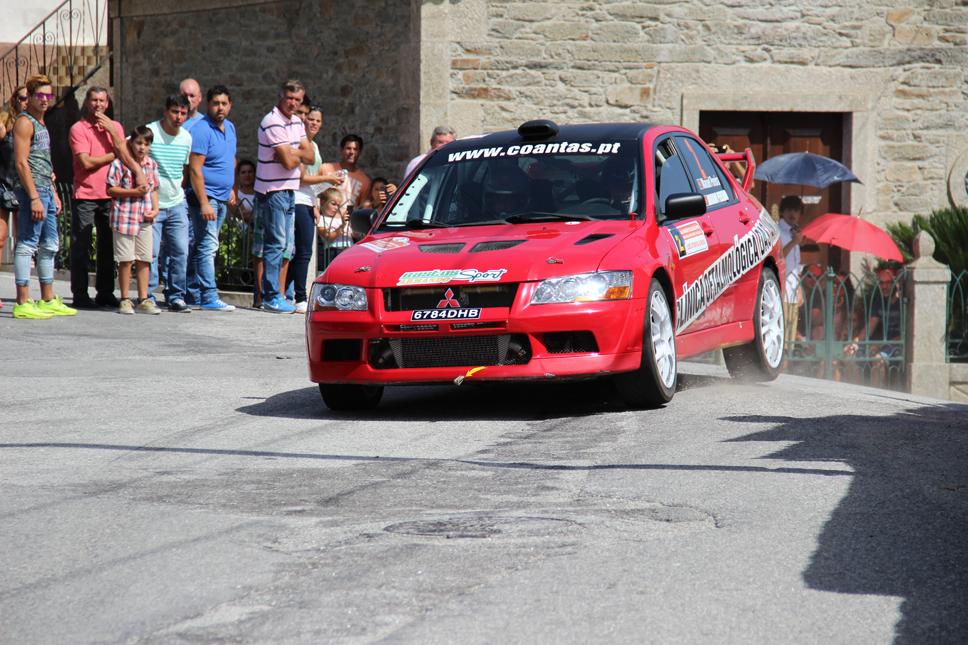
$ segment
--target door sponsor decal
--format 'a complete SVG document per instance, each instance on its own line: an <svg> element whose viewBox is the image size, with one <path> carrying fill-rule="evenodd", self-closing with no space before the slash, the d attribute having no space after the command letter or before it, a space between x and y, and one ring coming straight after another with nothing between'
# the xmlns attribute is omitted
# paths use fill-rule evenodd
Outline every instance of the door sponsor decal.
<svg viewBox="0 0 968 645"><path fill-rule="evenodd" d="M388 237L360 244L361 247L366 248L378 254L388 250L392 250L409 246L411 240L407 237Z"/></svg>
<svg viewBox="0 0 968 645"><path fill-rule="evenodd" d="M470 267L470 269L453 269L443 270L437 269L421 271L411 271L403 274L398 278L397 286L445 284L452 282L497 282L506 273L508 269L491 269L484 272Z"/></svg>
<svg viewBox="0 0 968 645"><path fill-rule="evenodd" d="M708 250L708 245L705 233L696 219L690 221L681 223L670 226L667 228L675 243L678 254L680 259Z"/></svg>
<svg viewBox="0 0 968 645"><path fill-rule="evenodd" d="M680 334L702 314L708 306L724 293L727 288L749 271L757 266L771 251L779 238L779 229L767 212L762 210L758 222L741 238L735 236L732 246L710 266L704 272L695 282L683 284L683 294L675 301L678 313L676 334Z"/></svg>

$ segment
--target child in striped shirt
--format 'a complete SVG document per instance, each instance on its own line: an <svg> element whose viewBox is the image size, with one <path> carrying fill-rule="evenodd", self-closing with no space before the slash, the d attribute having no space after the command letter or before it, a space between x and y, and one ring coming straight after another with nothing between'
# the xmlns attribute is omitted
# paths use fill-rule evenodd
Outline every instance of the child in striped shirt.
<svg viewBox="0 0 968 645"><path fill-rule="evenodd" d="M147 181L147 186L135 187L132 172L118 160L112 161L107 178L107 193L112 199L110 222L113 233L114 253L118 266L119 287L121 299L119 314L134 314L136 310L140 313L159 314L160 310L148 295L148 287L153 249L151 224L159 211L157 190L159 182L157 163L147 155L154 137L152 131L144 126L138 126L130 134L126 143L131 155L141 166ZM132 264L136 263L136 278L139 301L136 308L128 297Z"/></svg>

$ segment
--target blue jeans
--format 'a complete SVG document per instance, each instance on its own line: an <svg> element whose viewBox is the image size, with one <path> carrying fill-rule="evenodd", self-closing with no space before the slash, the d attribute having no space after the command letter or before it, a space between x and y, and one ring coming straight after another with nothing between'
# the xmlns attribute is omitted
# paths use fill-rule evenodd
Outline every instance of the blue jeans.
<svg viewBox="0 0 968 645"><path fill-rule="evenodd" d="M190 250L191 258L188 268L187 283L188 281L187 294L191 302L202 305L216 302L219 298L217 288L215 272L215 259L219 246L219 232L227 213L226 203L209 197L209 202L216 214L216 219L210 222L201 217L200 206L189 205L189 216L193 234Z"/></svg>
<svg viewBox="0 0 968 645"><path fill-rule="evenodd" d="M56 217L56 205L52 188L38 188L38 193L46 213L42 220L36 222L31 215L31 202L26 192L18 187L15 191L19 204L17 219L17 242L15 248L15 282L17 286L28 286L32 259L36 254L38 279L41 284L53 284L54 260L59 247L59 240Z"/></svg>
<svg viewBox="0 0 968 645"><path fill-rule="evenodd" d="M295 213L295 251L289 267L287 279L287 287L294 287L294 298L296 302L302 302L307 300L306 286L308 278L308 272L312 254L316 227L312 207L298 204Z"/></svg>
<svg viewBox="0 0 968 645"><path fill-rule="evenodd" d="M179 299L184 300L187 287L189 236L188 206L184 202L175 206L160 210L153 224L153 257L149 282L149 294L153 294L159 283L160 276L164 277L165 287L164 293L167 304ZM165 246L165 255L160 258L159 254L163 238Z"/></svg>
<svg viewBox="0 0 968 645"><path fill-rule="evenodd" d="M290 242L290 233L293 229L293 222L295 211L294 191L290 190L273 191L266 195L256 194L256 208L261 209L263 228L263 259L264 271L262 285L263 302L268 302L279 296L279 282L281 265Z"/></svg>

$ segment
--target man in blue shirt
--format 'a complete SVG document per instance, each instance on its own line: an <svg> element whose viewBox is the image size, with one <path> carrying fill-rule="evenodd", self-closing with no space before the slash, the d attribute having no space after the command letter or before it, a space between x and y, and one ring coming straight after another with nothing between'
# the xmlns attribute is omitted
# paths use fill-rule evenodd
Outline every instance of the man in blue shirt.
<svg viewBox="0 0 968 645"><path fill-rule="evenodd" d="M188 274L188 299L203 310L232 311L235 307L220 300L216 285L214 261L219 245L219 232L226 215L228 202L234 201L233 186L237 142L235 125L226 118L231 110L231 98L228 89L221 85L216 85L207 91L207 115L200 120L192 130L192 144L189 162L190 190L187 195L189 215L193 233Z"/></svg>

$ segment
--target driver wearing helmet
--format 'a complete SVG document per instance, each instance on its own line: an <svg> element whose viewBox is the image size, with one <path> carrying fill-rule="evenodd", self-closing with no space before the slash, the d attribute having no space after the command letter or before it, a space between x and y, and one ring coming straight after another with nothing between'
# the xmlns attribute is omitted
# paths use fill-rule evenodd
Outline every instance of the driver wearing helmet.
<svg viewBox="0 0 968 645"><path fill-rule="evenodd" d="M483 202L483 216L487 219L501 219L527 210L530 197L530 181L528 177L516 163L496 165L490 169L482 184Z"/></svg>
<svg viewBox="0 0 968 645"><path fill-rule="evenodd" d="M601 184L608 190L608 204L624 214L629 214L632 187L634 182L635 167L628 158L616 157L608 158L602 165L601 174Z"/></svg>

